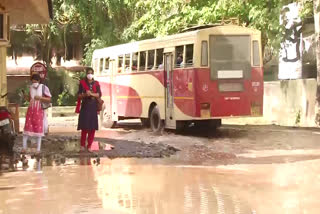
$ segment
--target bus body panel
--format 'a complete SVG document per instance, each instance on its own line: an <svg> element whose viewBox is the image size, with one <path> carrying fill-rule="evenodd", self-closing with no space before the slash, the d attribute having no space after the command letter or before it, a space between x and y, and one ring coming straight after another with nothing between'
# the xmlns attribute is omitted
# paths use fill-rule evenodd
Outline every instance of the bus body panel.
<svg viewBox="0 0 320 214"><path fill-rule="evenodd" d="M173 74L174 98L176 120L193 120L206 119L209 117L201 114L201 104L206 103L210 104L210 114L209 118L219 118L233 116L258 116L262 115L263 109L263 83L262 68L252 68L252 80L245 80L244 79L211 81L210 76L210 70L205 68L196 69L190 68L188 69L176 69ZM164 71L157 71L149 73L144 73L124 74L116 76L114 85L115 95L110 95L110 78L104 77L99 77L101 87L107 111L111 111L111 101L110 96L116 96L118 116L125 117L138 117L147 118L150 106L153 102L164 108ZM239 83L244 85L244 91L240 92L219 92L218 83ZM259 108L256 112L252 112L253 108ZM153 87L143 87L147 84ZM161 111L161 117L166 113Z"/></svg>
<svg viewBox="0 0 320 214"><path fill-rule="evenodd" d="M115 75L115 81L112 86L114 90L114 94L110 94L110 88L111 86L110 79L102 76L96 76L99 80L103 94L102 98L104 99L105 103L106 110L110 112L112 111L112 105L110 97L112 96L116 96L117 108L117 112L119 117L139 117L146 118L150 115L148 115L150 105L154 102L159 106L161 118L164 119L165 115L164 106L164 85L163 87L164 80L163 71L156 71L152 73L143 73L125 74ZM145 85L147 84L151 84L153 88L146 88Z"/></svg>
<svg viewBox="0 0 320 214"><path fill-rule="evenodd" d="M178 114L177 120L187 120L191 117L194 119L217 118L232 116L261 116L263 111L263 85L262 68L256 68L252 69L252 79L248 80L243 79L217 80L214 81L210 79L210 70L205 68L201 69L190 69L174 70L174 78L175 104L177 107L184 115ZM236 92L220 92L218 88L218 84L222 84L224 83L232 84L235 83L243 84L245 90ZM210 115L201 115L201 104L210 104ZM259 108L259 110L253 109L257 112L252 112L253 108Z"/></svg>

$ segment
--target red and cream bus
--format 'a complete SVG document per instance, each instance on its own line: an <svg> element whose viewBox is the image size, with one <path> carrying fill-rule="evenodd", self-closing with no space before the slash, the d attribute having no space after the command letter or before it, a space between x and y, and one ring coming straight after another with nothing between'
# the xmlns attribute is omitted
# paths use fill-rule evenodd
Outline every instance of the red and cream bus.
<svg viewBox="0 0 320 214"><path fill-rule="evenodd" d="M220 125L222 118L237 117L261 116L263 112L263 74L261 44L261 33L254 29L233 25L216 25L211 27L194 29L190 31L165 37L129 43L95 50L93 54L92 65L95 70L95 77L100 83L105 104L104 109L101 113L101 121L104 126L110 126L119 120L131 118L140 118L144 125L150 124L153 131L159 131L164 127L170 129L179 129L192 122L196 126L216 127Z"/></svg>

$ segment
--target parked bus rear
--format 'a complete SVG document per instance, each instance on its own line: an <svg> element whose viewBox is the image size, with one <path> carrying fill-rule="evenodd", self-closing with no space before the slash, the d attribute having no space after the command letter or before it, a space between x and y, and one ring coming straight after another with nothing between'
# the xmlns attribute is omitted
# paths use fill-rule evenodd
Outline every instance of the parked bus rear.
<svg viewBox="0 0 320 214"><path fill-rule="evenodd" d="M237 26L229 25L231 26L221 26L200 30L197 37L197 41L195 47L195 57L194 67L181 69L175 67L173 80L174 82L175 99L175 104L183 113L192 118L185 118L180 113L176 114L181 116L176 117L177 120L211 120L225 118L231 117L256 116L261 116L263 112L263 71L261 58L261 35L259 31Z"/></svg>

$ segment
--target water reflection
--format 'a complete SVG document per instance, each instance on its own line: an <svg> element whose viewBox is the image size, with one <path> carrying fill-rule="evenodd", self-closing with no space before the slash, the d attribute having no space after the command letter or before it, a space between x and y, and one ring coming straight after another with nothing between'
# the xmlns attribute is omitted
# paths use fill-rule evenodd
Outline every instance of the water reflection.
<svg viewBox="0 0 320 214"><path fill-rule="evenodd" d="M201 214L214 213L222 214L227 213L248 213L249 208L247 204L241 203L238 197L230 197L228 193L221 194L221 190L217 187L212 185L214 175L207 174L202 172L204 170L175 168L157 166L121 165L115 165L112 161L104 160L101 167L97 167L93 168L95 179L97 182L97 195L102 201L103 208L113 208L114 210L131 213L199 213ZM240 208L242 205L243 209Z"/></svg>
<svg viewBox="0 0 320 214"><path fill-rule="evenodd" d="M84 212L91 213L110 213L165 214L169 213L204 214L218 214L271 213L281 214L286 213L319 213L316 199L320 188L315 179L307 176L297 179L304 182L297 183L289 178L285 181L285 173L291 174L294 169L297 174L301 171L305 171L305 167L293 165L286 170L287 166L271 166L260 168L267 173L263 177L259 174L250 174L248 169L247 174L232 172L221 172L217 168L193 167L179 167L160 165L151 165L149 160L124 159L110 160L106 158L93 158L81 156L76 159L67 159L58 163L53 157L51 160L28 157L28 168L22 172L6 173L0 177L0 213L80 213ZM309 181L314 181L311 187ZM279 177L280 170L283 175ZM258 172L257 167L253 171ZM288 185L283 186L286 181ZM46 166L47 162L51 166ZM274 180L279 180L279 184Z"/></svg>

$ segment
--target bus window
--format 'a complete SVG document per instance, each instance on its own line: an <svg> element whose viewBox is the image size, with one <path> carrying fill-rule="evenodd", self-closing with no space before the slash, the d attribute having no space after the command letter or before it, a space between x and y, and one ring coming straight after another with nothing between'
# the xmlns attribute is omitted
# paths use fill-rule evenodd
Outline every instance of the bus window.
<svg viewBox="0 0 320 214"><path fill-rule="evenodd" d="M183 52L184 46L177 46L175 49L176 56L175 67L181 67L183 62Z"/></svg>
<svg viewBox="0 0 320 214"><path fill-rule="evenodd" d="M157 49L156 52L156 68L163 69L163 55L164 49Z"/></svg>
<svg viewBox="0 0 320 214"><path fill-rule="evenodd" d="M138 52L134 53L132 55L132 71L136 72L137 71L138 61Z"/></svg>
<svg viewBox="0 0 320 214"><path fill-rule="evenodd" d="M130 72L130 54L125 54L125 70L126 72Z"/></svg>
<svg viewBox="0 0 320 214"><path fill-rule="evenodd" d="M99 70L98 73L100 74L102 72L103 68L103 58L100 58L99 66Z"/></svg>
<svg viewBox="0 0 320 214"><path fill-rule="evenodd" d="M104 68L105 70L109 70L109 58L105 58L105 64Z"/></svg>
<svg viewBox="0 0 320 214"><path fill-rule="evenodd" d="M142 52L140 52L140 57L139 62L140 68L139 66L139 71L145 71L146 59L146 52L144 51Z"/></svg>
<svg viewBox="0 0 320 214"><path fill-rule="evenodd" d="M94 59L93 64L92 66L95 71L98 71L98 60L100 59Z"/></svg>
<svg viewBox="0 0 320 214"><path fill-rule="evenodd" d="M123 69L123 56L118 56L118 73L122 73Z"/></svg>
<svg viewBox="0 0 320 214"><path fill-rule="evenodd" d="M209 37L210 65L211 75L211 79L237 78L243 78L247 79L251 77L251 39L249 35L213 35ZM218 72L222 70L239 70L239 73L233 73L231 74L223 72Z"/></svg>
<svg viewBox="0 0 320 214"><path fill-rule="evenodd" d="M147 69L150 70L154 68L155 50L149 50L148 52L148 56Z"/></svg>
<svg viewBox="0 0 320 214"><path fill-rule="evenodd" d="M190 45L186 45L186 54L185 63L185 67L192 67L193 65L193 59L194 49L194 45L192 44L188 44Z"/></svg>
<svg viewBox="0 0 320 214"><path fill-rule="evenodd" d="M201 48L201 66L208 66L208 42L206 41L202 41Z"/></svg>
<svg viewBox="0 0 320 214"><path fill-rule="evenodd" d="M253 66L260 66L260 59L259 48L259 44L257 40L254 40L253 43Z"/></svg>
<svg viewBox="0 0 320 214"><path fill-rule="evenodd" d="M102 71L103 74L108 74L109 72L109 58L105 58L104 69Z"/></svg>

